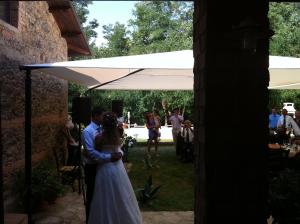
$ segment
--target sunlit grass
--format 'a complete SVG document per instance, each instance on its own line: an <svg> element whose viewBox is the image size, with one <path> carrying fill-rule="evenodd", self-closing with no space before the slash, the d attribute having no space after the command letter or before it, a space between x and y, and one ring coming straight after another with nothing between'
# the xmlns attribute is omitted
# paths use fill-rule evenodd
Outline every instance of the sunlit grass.
<svg viewBox="0 0 300 224"><path fill-rule="evenodd" d="M160 167L148 169L145 167L143 162L146 145L142 146L140 145L131 149L130 148L129 161L133 164L129 175L134 189L143 188L148 177L152 174L153 182L153 187L160 185L162 185L156 199L154 199L151 205L141 207L142 210L165 211L188 211L193 210L194 200L194 165L191 163L181 163L176 156L173 145L165 145L159 147L160 158L158 163Z"/></svg>

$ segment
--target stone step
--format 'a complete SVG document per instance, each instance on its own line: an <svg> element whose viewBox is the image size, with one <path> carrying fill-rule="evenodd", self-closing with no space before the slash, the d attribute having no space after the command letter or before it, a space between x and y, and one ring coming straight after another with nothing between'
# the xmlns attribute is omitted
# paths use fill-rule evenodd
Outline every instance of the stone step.
<svg viewBox="0 0 300 224"><path fill-rule="evenodd" d="M8 213L6 215L5 213L4 219L4 223L7 224L28 224L27 216L28 215L24 214Z"/></svg>

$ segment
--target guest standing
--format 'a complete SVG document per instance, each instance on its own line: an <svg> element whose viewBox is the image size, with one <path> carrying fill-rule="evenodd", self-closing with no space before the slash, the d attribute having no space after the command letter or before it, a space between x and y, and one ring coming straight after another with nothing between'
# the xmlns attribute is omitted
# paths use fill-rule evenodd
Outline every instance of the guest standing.
<svg viewBox="0 0 300 224"><path fill-rule="evenodd" d="M179 108L175 108L174 110L173 108L172 114L169 119L172 125L172 132L173 140L175 147L176 151L176 155L179 155L179 151L177 145L177 139L179 132L180 134L181 129L181 125L183 121L183 115L182 117L179 113Z"/></svg>
<svg viewBox="0 0 300 224"><path fill-rule="evenodd" d="M280 116L277 112L275 108L273 108L271 114L269 116L269 128L272 130L276 130L277 128L278 121L280 117Z"/></svg>
<svg viewBox="0 0 300 224"><path fill-rule="evenodd" d="M151 146L154 141L155 150L155 154L159 153L158 152L158 137L159 133L158 132L158 128L157 124L155 120L154 114L152 112L148 112L146 115L145 119L147 130L148 128L148 135L147 152L149 157L152 157L150 156Z"/></svg>
<svg viewBox="0 0 300 224"><path fill-rule="evenodd" d="M183 127L181 132L181 136L183 140L183 145L181 153L181 160L184 162L191 162L193 161L194 147L193 141L194 139L194 132L192 128L192 124L191 121L187 120L185 120L184 123L184 127Z"/></svg>
<svg viewBox="0 0 300 224"><path fill-rule="evenodd" d="M160 131L161 125L161 119L159 113L159 111L158 110L154 110L154 117L156 128L156 130L158 134L158 139L159 139L161 135Z"/></svg>
<svg viewBox="0 0 300 224"><path fill-rule="evenodd" d="M75 123L73 123L72 118L69 114L68 116L68 120L65 126L66 127L65 131L65 135L67 139L68 145L67 149L68 147L67 165L73 166L77 166L80 165L80 152L81 154L79 147L79 128L77 124Z"/></svg>
<svg viewBox="0 0 300 224"><path fill-rule="evenodd" d="M300 129L300 111L298 110L295 111L295 116L294 120Z"/></svg>

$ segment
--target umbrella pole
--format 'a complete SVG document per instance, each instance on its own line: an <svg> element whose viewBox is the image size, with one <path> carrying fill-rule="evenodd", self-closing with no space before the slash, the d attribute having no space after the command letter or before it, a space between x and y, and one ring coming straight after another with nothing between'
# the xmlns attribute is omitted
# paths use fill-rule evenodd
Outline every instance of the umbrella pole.
<svg viewBox="0 0 300 224"><path fill-rule="evenodd" d="M32 190L31 186L32 182L31 180L32 178L32 160L31 156L32 140L31 124L32 116L31 111L32 113L32 100L31 96L32 92L31 83L32 85L31 74L31 70L26 70L25 87L25 175L26 197L26 210L28 218L28 223L31 224L33 223L32 216L32 200L31 202Z"/></svg>
<svg viewBox="0 0 300 224"><path fill-rule="evenodd" d="M95 92L91 90L93 89L89 89L87 90L88 94L89 98L90 96L91 102L91 108L93 108L94 99L93 98L94 94L92 93Z"/></svg>
<svg viewBox="0 0 300 224"><path fill-rule="evenodd" d="M3 223L4 223L4 208L3 185L3 153L2 138L2 134L1 117L1 109L2 87L2 82L0 82L0 176L1 180L0 185L0 222Z"/></svg>

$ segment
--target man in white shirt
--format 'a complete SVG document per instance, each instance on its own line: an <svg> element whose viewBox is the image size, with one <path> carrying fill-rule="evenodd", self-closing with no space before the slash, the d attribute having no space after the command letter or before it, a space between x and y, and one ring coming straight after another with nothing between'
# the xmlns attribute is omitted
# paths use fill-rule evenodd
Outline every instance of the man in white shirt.
<svg viewBox="0 0 300 224"><path fill-rule="evenodd" d="M191 121L187 120L186 120L182 123L184 123L184 126L181 131L181 136L183 139L183 143L181 155L181 160L184 162L192 162L193 160L193 155L194 151L193 146L194 132L192 128L192 124Z"/></svg>
<svg viewBox="0 0 300 224"><path fill-rule="evenodd" d="M174 108L172 112L173 112L169 119L172 125L172 132L173 140L176 150L176 154L178 155L179 153L176 147L177 143L177 137L181 130L181 125L183 121L183 116L179 115L179 108Z"/></svg>
<svg viewBox="0 0 300 224"><path fill-rule="evenodd" d="M284 109L282 110L282 114L279 118L277 124L277 128L285 128L289 130L291 127L291 123L293 119L292 117L288 115L288 113L286 109Z"/></svg>
<svg viewBox="0 0 300 224"><path fill-rule="evenodd" d="M97 107L92 110L92 120L90 124L83 130L82 135L82 143L84 147L83 159L84 165L85 163L84 170L85 174L86 192L86 218L88 222L88 217L89 213L91 200L92 200L95 182L96 170L96 166L100 163L113 162L117 161L122 158L122 153L103 153L96 150L94 146L95 136L102 133L102 127L101 125L103 117L104 112L102 108Z"/></svg>
<svg viewBox="0 0 300 224"><path fill-rule="evenodd" d="M283 141L286 141L290 138L289 133L293 130L295 136L300 136L300 129L297 124L292 117L288 115L288 113L286 109L283 109L282 111L282 115L280 116L277 124L278 134Z"/></svg>

